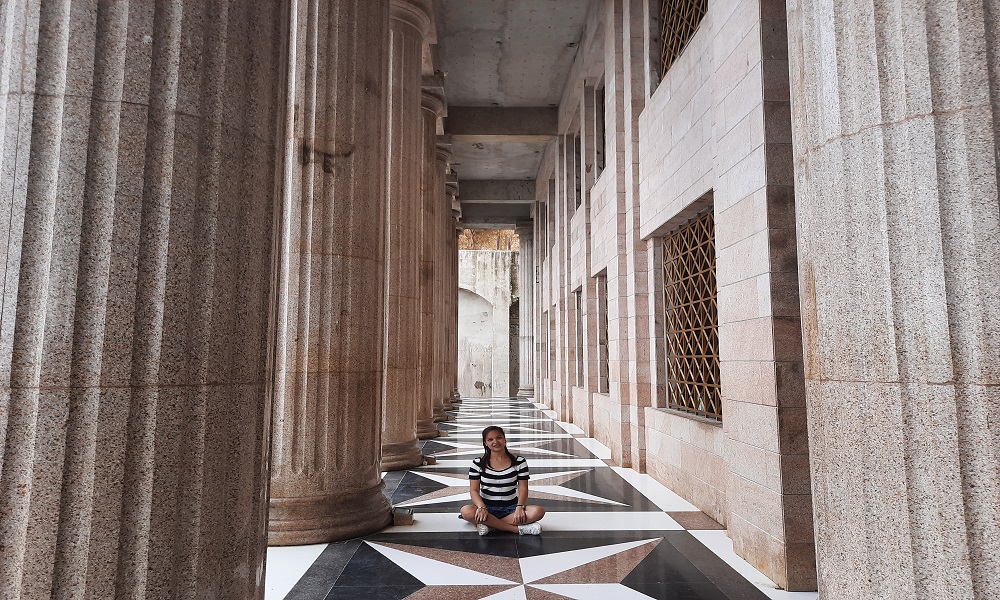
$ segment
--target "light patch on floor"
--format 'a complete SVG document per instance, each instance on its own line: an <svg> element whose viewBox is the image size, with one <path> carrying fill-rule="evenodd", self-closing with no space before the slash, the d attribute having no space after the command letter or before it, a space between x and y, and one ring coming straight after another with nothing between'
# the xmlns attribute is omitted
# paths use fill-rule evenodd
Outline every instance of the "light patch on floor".
<svg viewBox="0 0 1000 600"><path fill-rule="evenodd" d="M265 591L265 600L280 600L285 597L298 581L326 548L328 544L317 544L304 546L273 546L267 548Z"/></svg>

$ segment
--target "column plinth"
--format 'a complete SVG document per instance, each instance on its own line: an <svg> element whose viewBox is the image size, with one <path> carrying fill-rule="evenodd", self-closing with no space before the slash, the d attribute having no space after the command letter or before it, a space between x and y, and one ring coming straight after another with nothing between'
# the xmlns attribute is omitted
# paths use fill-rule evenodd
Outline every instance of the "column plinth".
<svg viewBox="0 0 1000 600"><path fill-rule="evenodd" d="M369 534L391 524L391 518L384 518L389 514L381 480L377 478L364 488L327 493L320 496L300 498L296 497L272 498L270 506L268 542L271 546L306 545L353 538Z"/></svg>

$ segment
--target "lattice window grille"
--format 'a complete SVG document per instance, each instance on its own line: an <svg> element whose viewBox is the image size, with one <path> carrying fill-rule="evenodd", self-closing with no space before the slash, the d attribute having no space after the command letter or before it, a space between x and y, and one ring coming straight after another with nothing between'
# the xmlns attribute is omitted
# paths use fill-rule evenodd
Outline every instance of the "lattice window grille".
<svg viewBox="0 0 1000 600"><path fill-rule="evenodd" d="M708 0L661 0L660 11L660 30L661 54L660 73L661 79L665 76L670 67L682 53L696 31L707 11L708 5Z"/></svg>
<svg viewBox="0 0 1000 600"><path fill-rule="evenodd" d="M720 388L716 262L713 214L710 210L686 223L664 238L663 245L665 336L665 348L668 407L716 419L722 419Z"/></svg>

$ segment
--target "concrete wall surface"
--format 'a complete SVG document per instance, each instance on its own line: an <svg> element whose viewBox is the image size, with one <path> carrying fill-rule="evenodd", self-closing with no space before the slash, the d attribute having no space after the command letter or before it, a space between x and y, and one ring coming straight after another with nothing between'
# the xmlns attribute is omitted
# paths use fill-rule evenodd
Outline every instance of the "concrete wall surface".
<svg viewBox="0 0 1000 600"><path fill-rule="evenodd" d="M459 392L464 397L477 397L508 396L510 384L510 307L516 292L516 267L517 253L513 251L481 250L459 250Z"/></svg>

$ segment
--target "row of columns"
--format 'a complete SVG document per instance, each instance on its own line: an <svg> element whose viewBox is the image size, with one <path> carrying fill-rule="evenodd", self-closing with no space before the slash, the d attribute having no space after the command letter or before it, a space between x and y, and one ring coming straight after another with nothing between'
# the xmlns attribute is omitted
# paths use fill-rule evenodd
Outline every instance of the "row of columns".
<svg viewBox="0 0 1000 600"><path fill-rule="evenodd" d="M261 597L266 545L316 543L357 536L383 528L392 519L379 471L416 466L423 461L416 439L437 436L435 424L451 407L457 376L457 244L448 149L435 130L445 107L440 85L422 96L423 49L432 24L430 0L298 0L287 5L239 7L211 14L189 0L169 0L156 8L105 3L90 11L64 11L61 3L44 0L8 17L0 52L0 220L8 234L0 260L0 597L60 597Z"/></svg>

